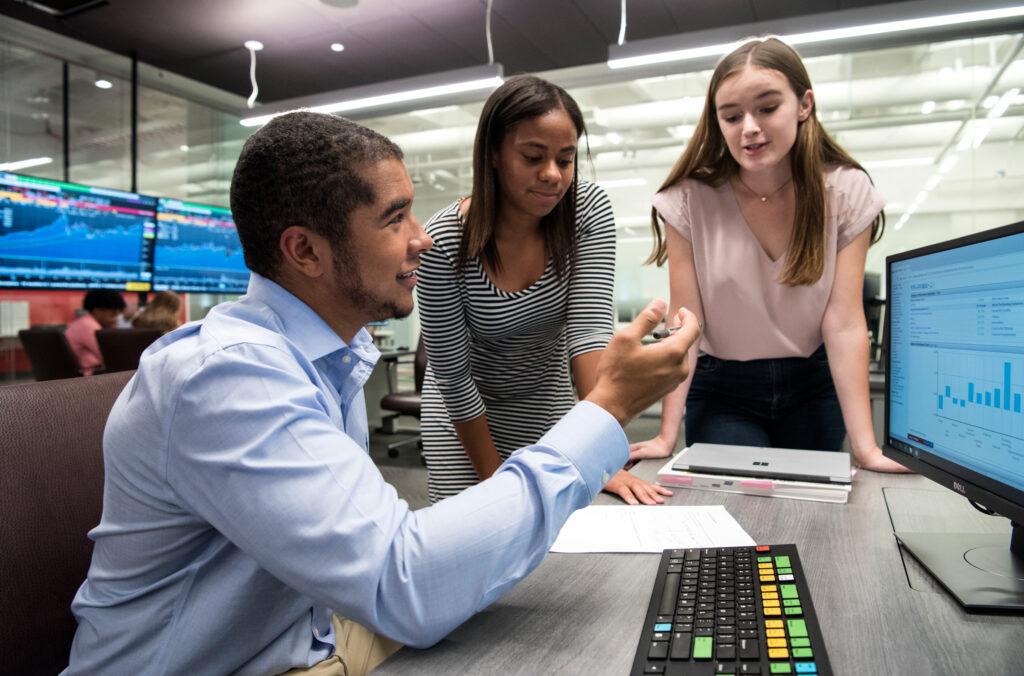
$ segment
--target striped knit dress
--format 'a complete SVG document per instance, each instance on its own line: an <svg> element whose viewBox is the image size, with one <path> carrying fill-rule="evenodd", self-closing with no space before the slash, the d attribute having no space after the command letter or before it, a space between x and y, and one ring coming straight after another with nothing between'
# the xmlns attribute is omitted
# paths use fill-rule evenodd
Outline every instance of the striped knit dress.
<svg viewBox="0 0 1024 676"><path fill-rule="evenodd" d="M570 360L578 355L604 348L613 333L613 294L615 255L614 217L608 197L598 185L580 181L577 192L577 264L571 277L560 282L550 261L540 279L522 291L511 293L494 287L479 260L472 260L462 274L456 273L455 262L463 223L458 201L434 215L424 227L434 240L433 248L421 258L417 291L422 331L428 355L421 414L422 435L428 471L428 489L431 502L453 495L478 482L474 469L455 432L452 422L463 422L484 414L502 460L517 449L534 443L574 405L575 396L570 374Z"/></svg>

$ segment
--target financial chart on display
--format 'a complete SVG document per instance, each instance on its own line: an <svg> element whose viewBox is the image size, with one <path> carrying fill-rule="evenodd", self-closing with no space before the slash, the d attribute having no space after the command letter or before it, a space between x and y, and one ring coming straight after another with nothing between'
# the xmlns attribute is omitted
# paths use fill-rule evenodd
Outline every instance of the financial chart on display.
<svg viewBox="0 0 1024 676"><path fill-rule="evenodd" d="M899 448L912 453L918 448L1024 491L1024 297L1024 232L1008 237L892 263L890 275L890 428Z"/></svg>
<svg viewBox="0 0 1024 676"><path fill-rule="evenodd" d="M155 237L154 217L156 198L116 190L85 186L0 172L0 286L31 288L109 288L131 291L145 291L150 288L152 243Z"/></svg>
<svg viewBox="0 0 1024 676"><path fill-rule="evenodd" d="M160 197L157 210L157 235L154 259L154 290L168 289L185 292L242 293L246 291L250 274L245 265L242 249L230 210L220 207L191 203Z"/></svg>

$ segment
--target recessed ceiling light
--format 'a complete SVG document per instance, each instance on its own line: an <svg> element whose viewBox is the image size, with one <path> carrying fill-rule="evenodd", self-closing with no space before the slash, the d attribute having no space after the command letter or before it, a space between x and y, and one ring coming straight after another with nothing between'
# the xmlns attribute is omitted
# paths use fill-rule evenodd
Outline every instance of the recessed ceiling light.
<svg viewBox="0 0 1024 676"><path fill-rule="evenodd" d="M243 43L245 47L253 51L257 51L262 50L264 46L262 42L255 40L249 40Z"/></svg>
<svg viewBox="0 0 1024 676"><path fill-rule="evenodd" d="M113 87L113 84L109 81L103 78L95 80L94 85L99 88L104 89L109 89Z"/></svg>
<svg viewBox="0 0 1024 676"><path fill-rule="evenodd" d="M344 45L338 42L330 44L330 49L335 52L340 52L344 51Z"/></svg>

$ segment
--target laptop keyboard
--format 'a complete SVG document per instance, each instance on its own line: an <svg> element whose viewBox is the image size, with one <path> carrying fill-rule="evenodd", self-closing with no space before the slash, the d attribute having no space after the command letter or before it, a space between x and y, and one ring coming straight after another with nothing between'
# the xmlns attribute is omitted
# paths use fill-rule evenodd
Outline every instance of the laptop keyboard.
<svg viewBox="0 0 1024 676"><path fill-rule="evenodd" d="M670 549L663 552L631 674L707 675L788 674L830 676L832 672L795 544L748 547L700 549Z"/></svg>

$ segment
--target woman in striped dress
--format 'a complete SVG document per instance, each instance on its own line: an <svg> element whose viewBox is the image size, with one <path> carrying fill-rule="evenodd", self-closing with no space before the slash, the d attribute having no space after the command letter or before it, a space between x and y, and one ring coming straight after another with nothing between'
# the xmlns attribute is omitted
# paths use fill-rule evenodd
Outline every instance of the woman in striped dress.
<svg viewBox="0 0 1024 676"><path fill-rule="evenodd" d="M534 443L575 404L574 386L582 399L594 384L597 360L613 332L612 310L615 246L614 221L608 197L597 185L577 180L577 142L585 130L582 114L573 99L561 88L534 76L517 76L506 81L485 103L475 140L473 194L440 211L424 226L435 242L419 268L418 302L428 362L423 388L422 431L431 501L454 495L490 476L513 450ZM631 504L662 502L666 490L620 470L605 487Z"/></svg>

